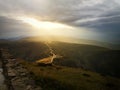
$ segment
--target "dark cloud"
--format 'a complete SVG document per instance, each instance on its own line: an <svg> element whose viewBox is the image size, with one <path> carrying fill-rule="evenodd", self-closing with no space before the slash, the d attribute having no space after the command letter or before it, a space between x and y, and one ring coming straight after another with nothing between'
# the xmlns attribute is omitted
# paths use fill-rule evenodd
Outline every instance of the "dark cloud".
<svg viewBox="0 0 120 90"><path fill-rule="evenodd" d="M31 33L29 33L31 29L30 26L24 24L19 21L12 19L6 17L0 16L0 38L8 38L15 37L24 36L25 34L29 35Z"/></svg>
<svg viewBox="0 0 120 90"><path fill-rule="evenodd" d="M0 15L2 16L11 17L24 16L24 15L29 16L36 16L39 18L44 20L55 21L63 23L76 27L82 27L89 28L87 29L98 33L103 37L103 35L109 38L110 38L111 34L113 39L118 39L118 37L120 34L120 29L119 31L120 25L119 27L120 15L120 0L0 0ZM0 31L0 32L7 31L8 28L11 31L17 32L18 31L25 31L28 29L24 29L25 27L28 28L22 24L18 21L7 19L9 18L5 19L4 17L0 17L0 27L2 27L2 31ZM24 26L24 28L22 27Z"/></svg>

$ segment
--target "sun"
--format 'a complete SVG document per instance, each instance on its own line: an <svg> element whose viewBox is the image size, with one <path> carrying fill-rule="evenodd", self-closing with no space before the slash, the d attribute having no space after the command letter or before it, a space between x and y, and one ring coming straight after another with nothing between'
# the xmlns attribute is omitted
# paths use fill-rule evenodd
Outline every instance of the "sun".
<svg viewBox="0 0 120 90"><path fill-rule="evenodd" d="M26 23L31 25L35 27L35 28L47 30L51 30L65 28L71 28L69 26L59 23L55 22L45 21L41 21L34 18L26 17L20 17L19 19Z"/></svg>
<svg viewBox="0 0 120 90"><path fill-rule="evenodd" d="M56 22L49 21L45 21L41 20L31 17L18 17L17 19L23 22L24 23L31 25L32 27L30 31L31 33L31 35L42 36L44 37L45 35L45 37L50 36L55 36L62 37L66 35L69 35L69 31L71 34L71 30L73 30L73 27L68 25Z"/></svg>

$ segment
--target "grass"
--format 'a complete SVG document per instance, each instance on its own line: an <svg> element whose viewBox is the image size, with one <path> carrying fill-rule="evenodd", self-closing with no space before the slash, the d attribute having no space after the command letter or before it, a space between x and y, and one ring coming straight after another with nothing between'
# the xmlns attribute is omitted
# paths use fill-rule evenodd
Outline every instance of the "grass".
<svg viewBox="0 0 120 90"><path fill-rule="evenodd" d="M36 84L40 85L43 89L44 90L120 90L120 79L118 78L113 78L105 75L117 76L118 77L120 76L119 67L119 55L120 51L116 50L110 50L106 48L99 47L88 45L71 44L63 43L51 43L50 45L53 49L56 54L59 55L63 56L64 57L57 60L56 59L53 66L40 66L35 64L34 62L39 59L42 59L49 56L49 50L47 46L44 43L40 42L26 42L22 41L24 42L14 42L6 44L1 44L1 48L2 47L8 48L11 54L17 58L19 58L25 60L21 62L28 70L33 78L35 79L36 83ZM101 73L103 74L99 74L94 72L93 73L92 70ZM62 66L54 66L56 65L64 65ZM86 69L87 69L91 70L91 71L85 70ZM70 67L65 67L65 66L69 66ZM80 69L83 68L85 68L84 69Z"/></svg>
<svg viewBox="0 0 120 90"><path fill-rule="evenodd" d="M78 69L74 68L71 68L58 66L52 65L54 66L39 66L34 63L27 62L23 61L22 63L28 70L33 78L35 79L36 83L36 84L40 85L43 89L44 90L119 90L120 88L119 86L120 80L116 78L114 78L107 76L105 77L100 75L100 74L89 71L83 69L77 68Z"/></svg>
<svg viewBox="0 0 120 90"><path fill-rule="evenodd" d="M78 44L67 43L59 42L53 42L48 45L51 46L55 54L62 56L62 58L57 58L54 60L54 64L58 65L71 67L76 68L82 68L97 72L105 75L109 75L115 77L119 77L120 79L120 74L119 70L120 66L120 50L113 50L106 48L92 45ZM0 43L0 46L6 48L8 48L10 53L16 58L20 58L31 62L35 62L36 61L50 56L50 52L49 49L44 42L39 42L19 40L17 41L2 43Z"/></svg>

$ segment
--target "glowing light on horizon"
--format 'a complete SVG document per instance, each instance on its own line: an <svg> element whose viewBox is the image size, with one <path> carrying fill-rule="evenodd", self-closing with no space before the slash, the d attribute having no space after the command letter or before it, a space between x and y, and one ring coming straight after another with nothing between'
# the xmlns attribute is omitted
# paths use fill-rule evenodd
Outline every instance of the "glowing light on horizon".
<svg viewBox="0 0 120 90"><path fill-rule="evenodd" d="M35 27L35 28L47 30L55 29L66 28L70 28L68 29L72 28L72 27L59 23L47 21L41 21L34 18L24 17L20 17L19 20L23 20L22 21Z"/></svg>
<svg viewBox="0 0 120 90"><path fill-rule="evenodd" d="M81 37L79 36L83 37L87 37L90 36L87 34L91 34L92 37L93 35L93 34L89 32L84 28L80 28L79 26L79 28L75 27L60 23L56 22L44 21L29 17L18 17L17 19L21 21L34 27L30 32L31 32L31 35L40 36L42 36L44 39L44 35L45 37L50 36L56 36L60 39L64 39L61 37Z"/></svg>

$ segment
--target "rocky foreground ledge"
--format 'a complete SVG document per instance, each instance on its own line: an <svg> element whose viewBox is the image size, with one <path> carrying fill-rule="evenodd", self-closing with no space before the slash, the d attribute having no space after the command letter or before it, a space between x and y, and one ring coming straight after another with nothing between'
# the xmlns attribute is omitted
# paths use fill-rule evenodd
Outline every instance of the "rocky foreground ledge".
<svg viewBox="0 0 120 90"><path fill-rule="evenodd" d="M28 72L26 68L22 67L24 66L18 61L20 60L15 59L9 54L7 50L3 49L1 49L0 52L2 62L3 72L5 78L5 82L8 89L9 90L42 90L41 87L36 85L34 80L30 77L30 73Z"/></svg>

